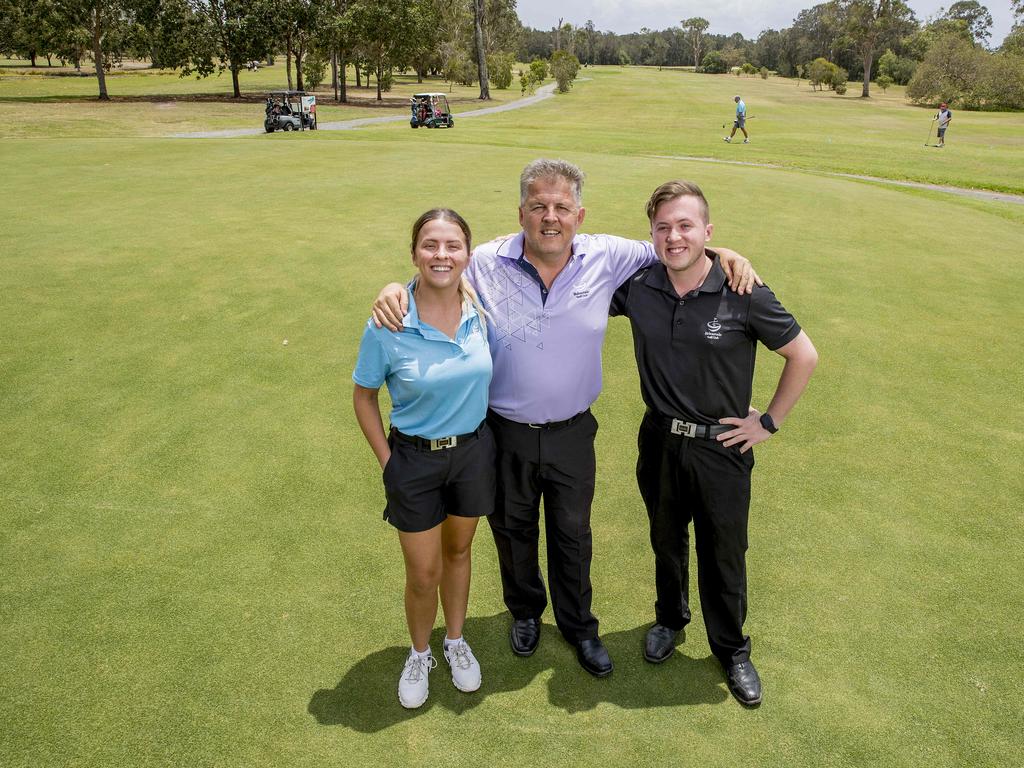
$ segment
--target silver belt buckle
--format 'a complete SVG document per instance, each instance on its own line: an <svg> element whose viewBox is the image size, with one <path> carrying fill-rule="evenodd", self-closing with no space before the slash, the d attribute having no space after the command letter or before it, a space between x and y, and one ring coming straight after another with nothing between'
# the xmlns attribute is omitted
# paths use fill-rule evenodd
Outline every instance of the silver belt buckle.
<svg viewBox="0 0 1024 768"><path fill-rule="evenodd" d="M457 436L451 436L449 437L444 437L430 440L430 450L433 451L455 447L457 444Z"/></svg>
<svg viewBox="0 0 1024 768"><path fill-rule="evenodd" d="M672 434L680 435L691 438L696 437L697 424L683 421L679 419L672 419L671 430L670 430Z"/></svg>

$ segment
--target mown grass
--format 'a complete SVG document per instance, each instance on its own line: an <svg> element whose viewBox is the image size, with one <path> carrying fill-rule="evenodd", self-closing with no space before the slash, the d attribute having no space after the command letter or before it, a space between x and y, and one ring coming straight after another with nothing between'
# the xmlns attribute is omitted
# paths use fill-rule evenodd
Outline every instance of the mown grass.
<svg viewBox="0 0 1024 768"><path fill-rule="evenodd" d="M722 145L715 125L706 151L653 149L669 125L633 72L589 72L572 93L530 109L463 122L448 133L393 128L233 140L5 139L0 286L0 560L5 564L0 589L0 750L5 765L537 765L1016 766L1022 762L1018 622L1022 606L1021 355L1021 208L802 173L650 157L760 149ZM811 387L780 435L758 450L749 559L753 655L766 682L765 704L748 712L732 701L709 654L699 613L678 655L660 668L642 662L639 645L652 613L653 579L645 516L634 485L635 429L642 412L627 325L613 320L605 350L595 532L595 608L617 668L601 682L581 671L547 615L540 651L528 660L510 655L494 552L485 527L477 537L468 637L484 667L480 693L460 695L436 669L429 705L413 714L399 708L393 690L407 639L401 607L402 564L394 534L381 519L380 475L351 415L349 378L370 299L383 282L408 276L407 227L424 208L447 203L467 215L478 239L515 229L518 170L541 153L566 155L588 171L586 230L644 237L643 201L656 184L673 177L695 178L711 198L717 241L748 254L817 344L823 360ZM762 351L754 403L768 400L780 365ZM711 80L704 110L728 109L733 81ZM975 176L999 178L1014 158L996 151ZM616 129L602 116L612 101L637 119ZM810 95L828 123L831 103Z"/></svg>

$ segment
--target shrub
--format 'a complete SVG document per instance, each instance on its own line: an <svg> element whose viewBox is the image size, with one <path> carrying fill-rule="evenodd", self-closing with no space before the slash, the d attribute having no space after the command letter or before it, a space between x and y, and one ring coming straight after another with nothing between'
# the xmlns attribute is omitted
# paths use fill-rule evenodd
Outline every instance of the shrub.
<svg viewBox="0 0 1024 768"><path fill-rule="evenodd" d="M948 35L939 39L919 65L907 87L907 96L913 103L933 105L941 101L946 101L955 106L966 109L981 109L983 102L982 83L991 81L986 75L990 67L990 61L996 58L956 35Z"/></svg>
<svg viewBox="0 0 1024 768"><path fill-rule="evenodd" d="M323 53L317 51L304 56L303 68L304 86L311 91L315 91L324 81L329 60Z"/></svg>
<svg viewBox="0 0 1024 768"><path fill-rule="evenodd" d="M705 73L714 74L721 74L727 71L726 63L720 52L713 50L707 53L703 58L701 64L701 68Z"/></svg>
<svg viewBox="0 0 1024 768"><path fill-rule="evenodd" d="M885 93L889 87L893 86L893 78L886 74L882 74L876 78L876 82L879 88Z"/></svg>
<svg viewBox="0 0 1024 768"><path fill-rule="evenodd" d="M833 69L827 82L830 87L841 95L845 93L848 79L848 71L833 64Z"/></svg>
<svg viewBox="0 0 1024 768"><path fill-rule="evenodd" d="M548 77L548 64L546 60L537 58L533 60L529 65L531 78L538 84L543 82Z"/></svg>
<svg viewBox="0 0 1024 768"><path fill-rule="evenodd" d="M487 66L490 83L497 89L504 90L510 87L512 80L512 69L514 62L514 58L513 54L505 52L497 52L487 56Z"/></svg>
<svg viewBox="0 0 1024 768"><path fill-rule="evenodd" d="M876 71L878 75L888 75L895 84L906 85L912 77L918 63L913 59L896 56L890 48L879 59Z"/></svg>
<svg viewBox="0 0 1024 768"><path fill-rule="evenodd" d="M570 90L579 68L579 62L576 56L566 51L560 50L553 53L551 59L551 72L557 83L557 91L564 94Z"/></svg>
<svg viewBox="0 0 1024 768"><path fill-rule="evenodd" d="M751 75L756 74L757 70L754 65L748 62L744 62L741 67L741 70L743 74Z"/></svg>
<svg viewBox="0 0 1024 768"><path fill-rule="evenodd" d="M833 70L836 66L822 57L819 57L805 66L805 75L812 86L812 91L815 87L820 88L824 85L829 83L832 75Z"/></svg>
<svg viewBox="0 0 1024 768"><path fill-rule="evenodd" d="M769 71L767 67L762 66L759 71L761 78L767 80L769 76Z"/></svg>

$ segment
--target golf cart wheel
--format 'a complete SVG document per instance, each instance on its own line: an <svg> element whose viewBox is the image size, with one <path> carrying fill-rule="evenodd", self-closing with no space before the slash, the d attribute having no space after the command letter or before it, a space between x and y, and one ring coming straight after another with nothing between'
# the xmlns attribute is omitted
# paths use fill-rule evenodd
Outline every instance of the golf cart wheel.
<svg viewBox="0 0 1024 768"><path fill-rule="evenodd" d="M283 130L287 132L294 130L293 126L290 122L286 122L283 127Z"/></svg>
<svg viewBox="0 0 1024 768"><path fill-rule="evenodd" d="M275 130L273 126L265 126L265 129L266 133L273 133L274 131Z"/></svg>
<svg viewBox="0 0 1024 768"><path fill-rule="evenodd" d="M410 126L412 129L416 129L420 126L416 123L412 123L411 121Z"/></svg>

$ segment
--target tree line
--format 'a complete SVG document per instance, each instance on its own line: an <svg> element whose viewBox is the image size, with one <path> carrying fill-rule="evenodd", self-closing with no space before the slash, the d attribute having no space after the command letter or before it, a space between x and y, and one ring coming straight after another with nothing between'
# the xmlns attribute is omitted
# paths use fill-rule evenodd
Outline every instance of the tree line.
<svg viewBox="0 0 1024 768"><path fill-rule="evenodd" d="M903 0L834 0L800 11L789 28L764 30L753 41L740 34L710 34L710 21L700 17L687 18L664 30L646 29L623 35L597 30L591 20L579 27L562 21L552 30L524 29L519 54L521 60L547 56L559 46L577 55L583 65L598 64L664 66L691 66L708 73L770 71L786 77L810 77L813 83L845 89L847 78L860 79L862 96L869 96L872 81L884 88L894 83L909 86L910 99L924 103L942 99L966 108L1024 108L1024 0L1009 0L1017 22L996 51L990 50L992 21L991 12L977 0L958 0L922 22Z"/></svg>
<svg viewBox="0 0 1024 768"><path fill-rule="evenodd" d="M420 82L429 74L443 76L446 81L480 85L480 99L488 99L491 79L507 88L522 26L515 11L516 0L0 0L0 54L25 57L33 67L56 59L80 69L86 60L94 63L100 99L109 99L105 73L126 58L151 61L153 67L179 69L184 76L230 72L234 97L240 97L239 72L280 55L285 57L289 89L317 89L325 80L328 67L336 100L347 101L345 65L354 66L357 86L374 76L378 101L390 87L393 70L415 70ZM488 62L496 74L489 76Z"/></svg>
<svg viewBox="0 0 1024 768"><path fill-rule="evenodd" d="M421 83L428 74L465 85L480 84L480 99L490 98L489 87L509 88L515 61L545 60L589 64L693 66L700 72L757 72L809 78L813 84L844 90L849 76L862 81L862 96L869 96L872 81L884 89L894 83L908 86L908 96L917 102L944 100L969 108L1024 108L1024 0L1009 0L1017 22L997 51L990 51L992 16L978 0L959 0L922 22L903 0L831 0L800 11L789 28L764 30L752 41L739 34L712 34L708 20L694 16L666 29L623 34L598 31L591 20L579 27L562 19L550 30L523 28L516 12L516 0L0 0L0 54L25 56L34 67L41 58L73 63L95 61L100 98L108 98L104 73L127 56L200 77L228 70L236 97L240 96L238 73L252 63L285 56L288 87L316 89L326 81L328 69L336 100L347 101L345 65L354 67L357 86L375 81L378 99L390 88L394 70L415 70ZM525 91L536 78L529 71L519 73Z"/></svg>

